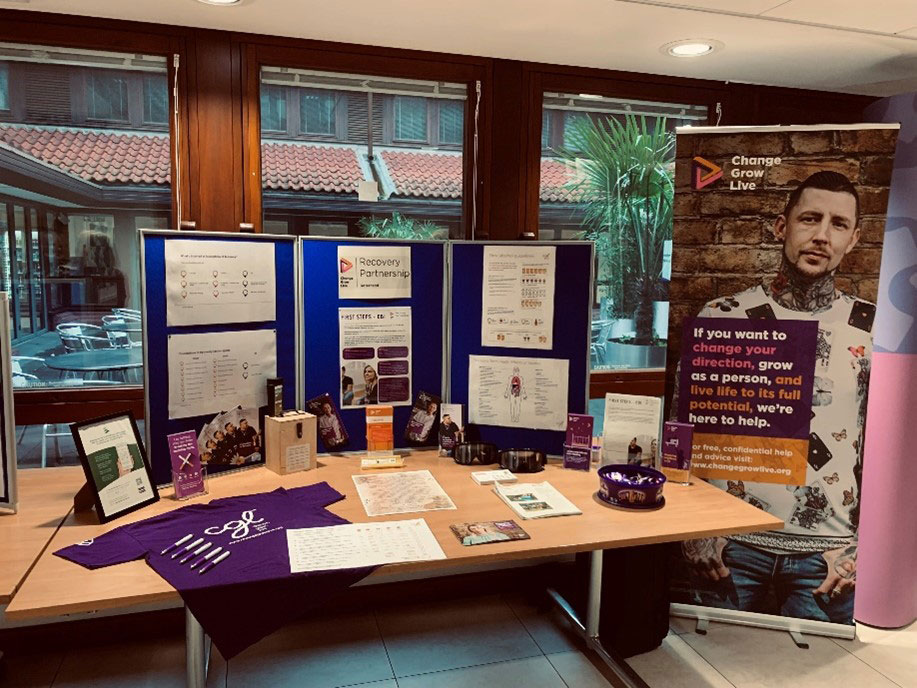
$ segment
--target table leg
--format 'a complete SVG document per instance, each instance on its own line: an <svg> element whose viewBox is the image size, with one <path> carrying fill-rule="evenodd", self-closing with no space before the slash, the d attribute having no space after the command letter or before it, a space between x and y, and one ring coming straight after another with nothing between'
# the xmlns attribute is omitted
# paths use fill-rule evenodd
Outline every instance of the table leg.
<svg viewBox="0 0 917 688"><path fill-rule="evenodd" d="M599 625L601 605L602 572L603 556L602 549L590 552L590 572L585 625L580 619L569 603L553 589L548 589L548 593L584 638L587 647L597 654L626 688L650 688L630 666L625 660L612 650L606 650L602 644L599 635Z"/></svg>
<svg viewBox="0 0 917 688"><path fill-rule="evenodd" d="M209 658L209 653L208 649L209 641L198 621L187 607L185 608L186 644L186 682L188 688L205 688Z"/></svg>

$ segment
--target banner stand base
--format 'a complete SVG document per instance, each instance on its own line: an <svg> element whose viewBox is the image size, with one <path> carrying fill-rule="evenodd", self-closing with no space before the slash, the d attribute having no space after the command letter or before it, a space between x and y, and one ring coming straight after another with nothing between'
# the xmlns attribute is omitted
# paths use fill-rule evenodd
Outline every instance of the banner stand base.
<svg viewBox="0 0 917 688"><path fill-rule="evenodd" d="M717 621L755 627L787 631L799 648L808 649L808 644L801 634L816 635L851 640L855 638L856 626L751 612L677 603L671 603L669 615L698 620L697 632L705 635L709 621Z"/></svg>

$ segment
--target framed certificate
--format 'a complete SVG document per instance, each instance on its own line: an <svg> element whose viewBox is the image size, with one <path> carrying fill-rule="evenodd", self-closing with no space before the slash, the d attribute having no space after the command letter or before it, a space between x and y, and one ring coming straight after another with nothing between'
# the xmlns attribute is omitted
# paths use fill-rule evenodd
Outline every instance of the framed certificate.
<svg viewBox="0 0 917 688"><path fill-rule="evenodd" d="M159 497L132 411L125 411L86 421L71 424L70 428L78 451L88 485L93 497L100 522L104 523L158 501Z"/></svg>

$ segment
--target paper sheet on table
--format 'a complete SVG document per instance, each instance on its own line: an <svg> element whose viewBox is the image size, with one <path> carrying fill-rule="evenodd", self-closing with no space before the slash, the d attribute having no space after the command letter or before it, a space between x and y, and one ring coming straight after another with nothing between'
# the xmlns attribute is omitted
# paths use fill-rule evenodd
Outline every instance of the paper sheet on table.
<svg viewBox="0 0 917 688"><path fill-rule="evenodd" d="M352 476L367 515L371 517L407 513L437 510L456 509L455 505L428 470L369 475L356 475Z"/></svg>
<svg viewBox="0 0 917 688"><path fill-rule="evenodd" d="M424 519L415 519L376 523L356 523L344 525L286 530L291 573L354 568L402 562L446 559L445 555Z"/></svg>
<svg viewBox="0 0 917 688"><path fill-rule="evenodd" d="M523 358L471 355L469 359L469 423L531 429L565 430L568 404L569 361L565 359Z"/></svg>
<svg viewBox="0 0 917 688"><path fill-rule="evenodd" d="M168 341L169 419L208 415L228 408L257 408L266 405L266 380L276 376L276 330L250 330L213 333L170 335Z"/></svg>
<svg viewBox="0 0 917 688"><path fill-rule="evenodd" d="M553 348L553 329L556 253L555 246L534 246L530 247L489 245L484 247L484 259L482 294L482 346L549 350Z"/></svg>
<svg viewBox="0 0 917 688"><path fill-rule="evenodd" d="M274 243L260 241L167 240L164 248L167 315L167 326L176 326L270 321L276 319L276 284Z"/></svg>

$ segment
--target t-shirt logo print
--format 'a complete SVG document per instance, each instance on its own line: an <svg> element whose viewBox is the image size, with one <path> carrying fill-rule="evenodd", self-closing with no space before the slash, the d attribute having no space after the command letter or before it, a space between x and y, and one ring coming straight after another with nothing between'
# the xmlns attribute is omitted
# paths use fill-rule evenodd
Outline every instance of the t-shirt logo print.
<svg viewBox="0 0 917 688"><path fill-rule="evenodd" d="M264 518L254 519L254 509L243 511L240 519L226 522L222 527L216 526L210 527L204 530L204 533L210 535L219 535L232 530L230 537L235 540L248 536L251 525L264 522Z"/></svg>

